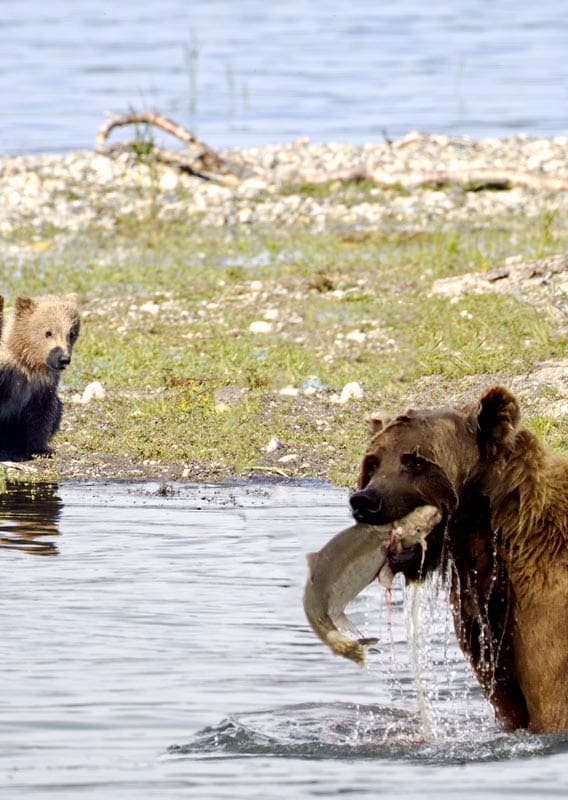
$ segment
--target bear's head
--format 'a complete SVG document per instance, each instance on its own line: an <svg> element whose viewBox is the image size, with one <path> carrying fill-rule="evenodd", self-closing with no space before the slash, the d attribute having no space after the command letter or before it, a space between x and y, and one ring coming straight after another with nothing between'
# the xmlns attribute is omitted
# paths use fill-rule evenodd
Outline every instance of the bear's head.
<svg viewBox="0 0 568 800"><path fill-rule="evenodd" d="M9 346L14 356L24 367L33 372L45 372L57 375L70 364L73 347L79 334L80 320L76 295L70 294L62 297L48 295L34 298L26 297L18 297L15 302L14 317L9 340Z"/></svg>
<svg viewBox="0 0 568 800"><path fill-rule="evenodd" d="M449 525L463 509L465 498L470 502L476 491L481 505L484 485L496 466L506 458L513 444L519 419L519 408L516 399L503 387L494 387L485 393L477 406L463 409L446 408L410 410L391 420L373 420L373 434L361 464L357 491L349 498L353 515L358 522L381 525L399 519L420 505L434 505L442 511L443 520L428 537L428 569L435 568L442 558L442 540ZM394 571L403 571L410 579L417 576L416 564L425 561L420 545L413 545L407 554L399 552L393 562Z"/></svg>

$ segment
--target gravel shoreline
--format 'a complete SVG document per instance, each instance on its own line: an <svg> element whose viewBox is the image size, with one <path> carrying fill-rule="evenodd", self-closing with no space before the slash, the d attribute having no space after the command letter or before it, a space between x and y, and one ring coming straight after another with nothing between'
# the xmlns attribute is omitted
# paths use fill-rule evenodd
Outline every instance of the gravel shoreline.
<svg viewBox="0 0 568 800"><path fill-rule="evenodd" d="M368 188L364 196L347 203L333 182L327 196L311 196L302 191L301 183L308 176L360 169L377 170L396 181L415 174L470 169L505 169L568 180L568 137L535 139L524 136L484 140L412 133L396 142L358 146L347 144L313 144L303 140L287 144L227 151L222 156L246 167L250 176L233 187L203 180L166 165L142 163L129 153L111 157L87 151L32 157L0 156L0 235L9 236L23 228L38 231L47 226L70 233L94 226L112 229L118 216L131 215L141 218L153 213L163 220L196 220L208 226L273 224L311 226L318 230L340 226L376 228L383 223L423 224L444 218L479 223L501 214L521 214L530 217L543 213L543 198L548 196L558 212L568 212L568 192L543 191L516 186L506 191L464 191L460 187L427 188L411 191L377 186Z"/></svg>

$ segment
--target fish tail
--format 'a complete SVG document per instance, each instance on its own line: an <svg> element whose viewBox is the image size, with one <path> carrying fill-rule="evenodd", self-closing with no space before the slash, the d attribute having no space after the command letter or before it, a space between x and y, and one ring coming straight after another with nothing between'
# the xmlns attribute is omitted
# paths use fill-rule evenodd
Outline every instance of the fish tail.
<svg viewBox="0 0 568 800"><path fill-rule="evenodd" d="M359 640L350 639L340 632L335 630L327 632L326 641L329 646L336 654L341 655L352 660L363 668L366 662L366 653L365 648ZM368 640L361 640L366 644Z"/></svg>

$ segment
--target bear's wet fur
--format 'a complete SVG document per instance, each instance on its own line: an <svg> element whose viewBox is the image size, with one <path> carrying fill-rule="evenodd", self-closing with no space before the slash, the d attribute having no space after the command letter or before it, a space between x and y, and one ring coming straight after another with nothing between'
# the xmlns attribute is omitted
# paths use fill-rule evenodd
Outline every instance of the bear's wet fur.
<svg viewBox="0 0 568 800"><path fill-rule="evenodd" d="M435 569L448 570L451 580L451 600L458 639L499 719L507 729L526 728L536 732L568 731L568 459L549 453L534 434L520 425L519 403L507 389L493 386L476 404L463 409L445 408L410 411L383 424L378 421L361 465L358 490L350 497L355 519L378 524L388 523L422 504L434 504L444 512L444 521L428 536L426 553L389 553L390 568L418 581Z"/></svg>
<svg viewBox="0 0 568 800"><path fill-rule="evenodd" d="M3 312L0 342L0 456L5 459L24 460L34 455L52 455L50 441L59 428L62 414L62 403L57 393L61 373L70 363L73 347L79 334L80 321L76 295L57 296L46 295L38 297L18 297L13 308Z"/></svg>

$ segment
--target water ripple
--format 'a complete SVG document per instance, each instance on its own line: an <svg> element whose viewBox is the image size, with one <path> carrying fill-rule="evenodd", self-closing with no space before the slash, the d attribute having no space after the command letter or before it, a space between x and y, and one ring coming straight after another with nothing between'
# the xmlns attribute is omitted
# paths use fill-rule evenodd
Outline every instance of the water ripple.
<svg viewBox="0 0 568 800"><path fill-rule="evenodd" d="M479 721L472 718L467 729L456 727L452 734L434 739L425 739L419 715L379 706L347 703L319 704L306 703L258 712L231 716L198 732L189 743L169 747L168 755L180 757L190 755L207 757L252 756L292 757L307 759L377 759L400 760L432 765L446 765L505 760L543 755L568 749L568 736L537 736L519 732L512 734L502 732L495 728L490 731L480 730Z"/></svg>

